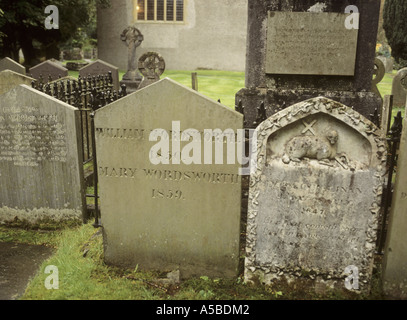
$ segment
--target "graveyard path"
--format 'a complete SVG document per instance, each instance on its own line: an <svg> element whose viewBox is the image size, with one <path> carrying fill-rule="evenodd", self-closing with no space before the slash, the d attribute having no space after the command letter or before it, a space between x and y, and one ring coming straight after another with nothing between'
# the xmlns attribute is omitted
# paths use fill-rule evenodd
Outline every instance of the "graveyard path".
<svg viewBox="0 0 407 320"><path fill-rule="evenodd" d="M46 259L53 253L54 249L45 246L22 244L18 243L0 242L0 300L14 300L19 298L24 292L28 284L29 280L35 276L42 262Z"/></svg>

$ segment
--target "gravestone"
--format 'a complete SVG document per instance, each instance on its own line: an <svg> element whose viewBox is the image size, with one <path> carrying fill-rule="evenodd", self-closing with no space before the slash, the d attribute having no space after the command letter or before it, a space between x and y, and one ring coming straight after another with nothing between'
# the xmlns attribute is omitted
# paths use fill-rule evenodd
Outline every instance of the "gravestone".
<svg viewBox="0 0 407 320"><path fill-rule="evenodd" d="M386 158L386 146L380 130L371 122L352 109L325 97L318 97L291 106L267 119L257 127L258 148L251 160L257 162L255 173L251 174L248 211L245 274L246 281L250 281L255 274L265 284L277 279L309 281L318 290L323 290L324 286L344 288L345 271L350 265L359 269L359 290L368 289L372 270L377 228Z"/></svg>
<svg viewBox="0 0 407 320"><path fill-rule="evenodd" d="M201 275L217 277L236 277L238 270L239 250L241 178L238 164L201 160L204 155L210 160L233 149L228 149L234 142L220 143L226 147L222 151L212 148L214 143L210 134L206 133L205 129L219 129L228 133L229 138L234 137L237 129L242 128L242 115L200 94L169 79L165 78L96 111L95 118L98 177L100 188L101 216L104 235L106 263L133 268L150 269L165 271L179 270L182 278ZM189 164L186 153L187 143L177 132L195 128L193 141L201 140L192 153L200 159ZM157 141L161 141L169 147L154 151ZM149 158L153 154L158 154L162 161L157 163ZM204 132L210 149L203 150ZM168 133L168 140L159 133Z"/></svg>
<svg viewBox="0 0 407 320"><path fill-rule="evenodd" d="M139 29L133 26L129 26L124 30L120 36L121 40L125 43L128 48L128 61L127 72L123 75L120 85L125 84L127 93L131 93L136 91L142 81L142 77L138 71L136 59L136 49L140 46L144 39L144 37Z"/></svg>
<svg viewBox="0 0 407 320"><path fill-rule="evenodd" d="M382 99L381 93L380 92L377 86L383 79L385 74L385 67L381 59L376 58L375 60L373 78L371 91L373 92Z"/></svg>
<svg viewBox="0 0 407 320"><path fill-rule="evenodd" d="M46 82L50 79L48 78L51 77L51 81L63 77L68 76L68 69L57 64L49 60L47 60L29 69L29 71L31 75L34 79L39 80L41 76L44 82Z"/></svg>
<svg viewBox="0 0 407 320"><path fill-rule="evenodd" d="M248 7L248 26L245 85L236 95L236 106L240 103L244 106L244 112L247 128L256 128L259 106L264 103L264 110L267 117L295 103L319 96L323 96L352 107L367 118L375 109L381 110L381 99L371 91L380 4L380 0L311 0L307 1L285 0L253 0ZM354 11L354 17L344 13L349 4L358 7L359 16ZM345 21L350 18L354 28L346 28Z"/></svg>
<svg viewBox="0 0 407 320"><path fill-rule="evenodd" d="M403 106L404 106L406 101L407 95L407 68L404 68L399 70L393 80L392 85L393 104L398 107Z"/></svg>
<svg viewBox="0 0 407 320"><path fill-rule="evenodd" d="M83 168L81 156L80 129L79 111L73 107L25 85L21 85L0 96L0 222L10 222L16 219L30 223L53 220L57 222L67 220L81 220L86 209L83 185Z"/></svg>
<svg viewBox="0 0 407 320"><path fill-rule="evenodd" d="M10 70L23 75L26 75L26 72L25 67L18 63L12 59L8 57L6 57L0 60L0 71L6 70Z"/></svg>
<svg viewBox="0 0 407 320"><path fill-rule="evenodd" d="M381 60L383 63L385 67L385 73L391 73L393 72L394 62L392 57L378 56L377 58Z"/></svg>
<svg viewBox="0 0 407 320"><path fill-rule="evenodd" d="M30 86L32 82L34 79L13 71L9 70L5 70L0 72L0 94L2 94L21 84L25 84Z"/></svg>
<svg viewBox="0 0 407 320"><path fill-rule="evenodd" d="M144 87L160 80L160 76L161 76L165 69L165 62L163 58L160 54L153 52L147 52L142 55L139 59L138 66L140 73L144 76L142 81L137 89L145 88Z"/></svg>
<svg viewBox="0 0 407 320"><path fill-rule="evenodd" d="M116 67L102 60L98 59L84 67L79 70L79 75L83 78L87 77L89 75L94 76L101 75L105 75L109 72L111 72L113 81L113 86L114 90L119 91L120 87L119 86L119 69Z"/></svg>
<svg viewBox="0 0 407 320"><path fill-rule="evenodd" d="M407 112L403 122L403 130L401 138L399 153L397 163L397 171L395 184L394 188L388 228L383 266L382 279L384 293L392 298L401 299L407 299L407 240L406 236L407 224L407 165Z"/></svg>

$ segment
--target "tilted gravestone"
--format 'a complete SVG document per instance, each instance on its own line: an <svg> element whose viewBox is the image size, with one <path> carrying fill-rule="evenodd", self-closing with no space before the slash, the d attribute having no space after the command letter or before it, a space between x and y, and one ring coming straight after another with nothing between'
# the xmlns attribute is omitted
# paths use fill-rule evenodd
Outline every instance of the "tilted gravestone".
<svg viewBox="0 0 407 320"><path fill-rule="evenodd" d="M38 80L42 77L43 81L46 82L51 78L51 82L52 80L56 80L59 78L68 76L68 69L60 65L49 60L47 60L29 69L29 73L30 73L32 77Z"/></svg>
<svg viewBox="0 0 407 320"><path fill-rule="evenodd" d="M32 81L34 81L34 79L13 71L9 70L5 70L0 72L0 94L2 94L21 84L25 84L31 86Z"/></svg>
<svg viewBox="0 0 407 320"><path fill-rule="evenodd" d="M240 114L200 94L169 79L165 78L96 111L95 119L98 174L100 189L101 215L105 246L105 260L108 264L166 271L179 269L182 278L200 275L219 277L235 277L238 271L239 251L241 178L238 170L240 165L233 159L236 129L242 128L243 120ZM207 129L219 129L228 136L228 143L222 141L219 149ZM232 150L232 159L219 161L218 156L224 156ZM193 129L192 137L184 135L186 129ZM158 155L158 163L155 157L151 158L154 154ZM197 157L192 162L191 157Z"/></svg>
<svg viewBox="0 0 407 320"><path fill-rule="evenodd" d="M43 220L47 221L82 220L86 208L83 185L83 168L81 156L80 129L79 111L71 106L25 85L21 85L0 96L0 221L7 222L17 219L31 223L36 223Z"/></svg>
<svg viewBox="0 0 407 320"><path fill-rule="evenodd" d="M79 75L83 78L89 77L87 76L89 75L94 76L101 75L105 75L109 73L107 72L111 72L113 81L113 86L114 90L119 91L119 72L118 68L102 60L98 59L84 67L79 70Z"/></svg>
<svg viewBox="0 0 407 320"><path fill-rule="evenodd" d="M0 71L6 70L10 70L23 75L26 75L26 71L24 66L9 58L10 57L6 57L0 60Z"/></svg>
<svg viewBox="0 0 407 320"><path fill-rule="evenodd" d="M407 68L404 68L399 70L393 80L392 85L393 105L396 106L404 106L406 101L407 95Z"/></svg>
<svg viewBox="0 0 407 320"><path fill-rule="evenodd" d="M347 269L358 270L360 291L368 288L372 270L378 220L386 158L386 145L381 132L375 125L352 109L332 100L322 97L318 97L291 106L262 122L257 129L258 148L251 160L257 161L255 173L251 175L248 212L245 274L246 282L256 275L266 284L276 279L281 279L310 281L320 291L324 285L343 287Z"/></svg>
<svg viewBox="0 0 407 320"><path fill-rule="evenodd" d="M403 124L403 132L401 137L400 148L397 163L397 172L389 220L382 274L383 286L384 293L392 298L401 299L407 299L407 241L406 237L407 223L407 145L407 112Z"/></svg>
<svg viewBox="0 0 407 320"><path fill-rule="evenodd" d="M371 91L380 4L380 0L315 0L305 1L285 0L252 0L248 9L248 25L246 67L246 85L236 95L236 105L243 104L247 128L256 128L258 109L262 102L267 117L295 103L319 96L323 96L352 107L368 119L375 109L381 110L381 99ZM352 15L345 13L349 5L354 6ZM354 11L356 6L358 14Z"/></svg>

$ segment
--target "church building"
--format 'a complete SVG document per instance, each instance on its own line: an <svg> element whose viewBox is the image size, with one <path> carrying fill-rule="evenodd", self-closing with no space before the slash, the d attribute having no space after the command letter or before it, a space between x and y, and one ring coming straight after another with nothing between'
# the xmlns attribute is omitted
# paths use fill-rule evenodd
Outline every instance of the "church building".
<svg viewBox="0 0 407 320"><path fill-rule="evenodd" d="M137 59L145 52L153 51L158 53L165 59L166 69L177 70L213 69L217 70L245 71L247 22L247 12L248 0L218 0L214 1L202 0L111 0L111 7L106 9L98 8L98 58L116 66L123 70L127 69L127 46L120 38L121 33L129 26L134 25L144 35L144 40L137 49Z"/></svg>

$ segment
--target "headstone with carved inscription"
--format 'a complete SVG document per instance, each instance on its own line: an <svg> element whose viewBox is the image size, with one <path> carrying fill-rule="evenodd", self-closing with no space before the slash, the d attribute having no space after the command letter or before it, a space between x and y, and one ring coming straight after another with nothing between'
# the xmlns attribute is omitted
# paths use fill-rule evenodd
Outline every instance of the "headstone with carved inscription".
<svg viewBox="0 0 407 320"><path fill-rule="evenodd" d="M304 280L322 291L324 285L344 287L345 271L349 266L359 271L359 290L368 288L372 270L378 220L386 157L386 145L381 132L375 125L352 109L332 100L322 97L318 97L291 106L264 121L257 127L258 147L252 158L257 164L251 177L249 197L245 270L245 277L248 282L255 274L267 284L274 279Z"/></svg>
<svg viewBox="0 0 407 320"><path fill-rule="evenodd" d="M29 73L30 73L32 77L38 80L42 78L44 82L48 82L50 80L56 80L60 78L68 76L68 69L56 63L49 60L47 60L29 69Z"/></svg>
<svg viewBox="0 0 407 320"><path fill-rule="evenodd" d="M5 222L18 220L33 224L43 221L83 220L86 207L85 203L83 183L83 169L81 156L80 127L79 111L71 106L25 85L20 85L0 96L0 221Z"/></svg>
<svg viewBox="0 0 407 320"><path fill-rule="evenodd" d="M239 251L241 177L239 173L240 164L236 159L237 129L241 129L243 124L242 115L200 94L169 79L165 78L96 111L95 117L96 135L96 145L100 191L101 213L105 245L105 261L109 264L167 271L179 269L182 278L199 275L235 277L238 271ZM228 137L223 141L223 134Z"/></svg>
<svg viewBox="0 0 407 320"><path fill-rule="evenodd" d="M25 67L12 59L8 58L10 57L6 57L0 60L0 71L6 70L10 70L23 75L26 75L26 72Z"/></svg>
<svg viewBox="0 0 407 320"><path fill-rule="evenodd" d="M119 86L119 72L118 68L102 60L98 59L84 67L79 70L79 75L83 78L90 76L105 75L111 72L112 77L113 81L113 86L114 90L119 91L120 87Z"/></svg>
<svg viewBox="0 0 407 320"><path fill-rule="evenodd" d="M407 96L407 68L404 68L399 70L393 80L392 85L393 105L396 106L401 107L405 106L405 104Z"/></svg>

